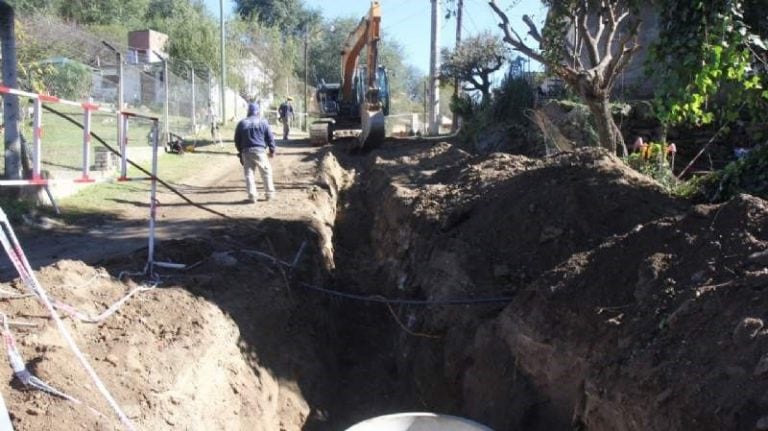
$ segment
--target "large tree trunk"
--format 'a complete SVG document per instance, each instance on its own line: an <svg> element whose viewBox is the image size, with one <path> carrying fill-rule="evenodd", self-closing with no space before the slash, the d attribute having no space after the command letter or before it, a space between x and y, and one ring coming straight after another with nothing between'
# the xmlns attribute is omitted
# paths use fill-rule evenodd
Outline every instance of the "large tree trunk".
<svg viewBox="0 0 768 431"><path fill-rule="evenodd" d="M616 124L611 113L610 104L608 97L592 97L584 96L597 128L600 145L608 150L613 154L617 154L617 150L621 150L621 156L627 157L627 149L622 135L620 130Z"/></svg>
<svg viewBox="0 0 768 431"><path fill-rule="evenodd" d="M4 141L5 157L4 161L5 175L7 179L18 179L22 177L20 130L21 122L18 96L6 94L3 97L3 121L5 126ZM2 51L2 81L4 86L18 89L17 80L17 65L14 22L15 17L13 8L6 2L0 1L0 44Z"/></svg>

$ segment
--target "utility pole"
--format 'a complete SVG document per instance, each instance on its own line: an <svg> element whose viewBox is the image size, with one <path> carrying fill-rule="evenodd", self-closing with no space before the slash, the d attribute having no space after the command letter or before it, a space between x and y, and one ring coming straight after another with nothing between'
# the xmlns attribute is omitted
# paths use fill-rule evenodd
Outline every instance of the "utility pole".
<svg viewBox="0 0 768 431"><path fill-rule="evenodd" d="M3 124L5 125L4 142L5 157L4 162L5 175L7 179L22 179L22 173L20 131L21 123L19 96L7 94L2 98L3 108ZM18 88L17 79L17 56L16 49L15 16L14 9L10 4L0 1L0 43L2 51L2 79L3 85L12 88Z"/></svg>
<svg viewBox="0 0 768 431"><path fill-rule="evenodd" d="M305 25L304 42L304 80L303 93L304 91L303 99L305 116L305 120L303 125L302 130L307 131L308 107L307 106L308 98L307 94L308 92L308 48L309 30L308 25Z"/></svg>
<svg viewBox="0 0 768 431"><path fill-rule="evenodd" d="M122 53L105 41L101 42L109 49L115 53L117 62L116 69L118 75L117 90L117 115L116 119L117 127L117 136L118 146L123 141L123 133L121 117L121 112L124 107L124 71L122 59Z"/></svg>
<svg viewBox="0 0 768 431"><path fill-rule="evenodd" d="M430 91L429 90L429 76L423 81L424 91L424 114L423 131L426 136L429 132L429 128L431 123L429 117L429 112L428 105L431 98L429 95Z"/></svg>
<svg viewBox="0 0 768 431"><path fill-rule="evenodd" d="M205 65L206 69L206 82L207 86L206 90L207 94L207 109L206 114L209 115L213 114L212 107L212 77L213 77L211 68L209 65Z"/></svg>
<svg viewBox="0 0 768 431"><path fill-rule="evenodd" d="M221 67L220 90L220 108L222 124L226 124L226 109L225 105L226 99L226 86L225 41L225 31L224 8L224 0L220 0L220 48L221 56L220 54Z"/></svg>
<svg viewBox="0 0 768 431"><path fill-rule="evenodd" d="M194 66L189 62L184 62L189 65L190 69L191 77L191 103L192 107L191 112L192 110L192 126L193 134L197 134L196 119L196 109L195 86L195 75Z"/></svg>
<svg viewBox="0 0 768 431"><path fill-rule="evenodd" d="M430 91L429 114L429 135L435 135L439 134L439 118L440 114L439 85L439 62L438 51L440 31L440 0L431 0L432 5L431 26L430 72Z"/></svg>
<svg viewBox="0 0 768 431"><path fill-rule="evenodd" d="M463 0L457 0L457 9L456 32L455 48L453 49L458 49L461 42L462 31L463 11ZM454 98L457 100L461 93L460 87L461 83L458 76L454 79ZM459 124L459 116L455 113L453 113L452 124L452 132L456 132L458 128Z"/></svg>

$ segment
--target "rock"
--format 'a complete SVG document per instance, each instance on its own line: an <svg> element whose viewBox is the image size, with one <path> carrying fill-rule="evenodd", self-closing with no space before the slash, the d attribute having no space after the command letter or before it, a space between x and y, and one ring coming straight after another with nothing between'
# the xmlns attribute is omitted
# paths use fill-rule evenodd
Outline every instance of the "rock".
<svg viewBox="0 0 768 431"><path fill-rule="evenodd" d="M733 337L732 338L734 343L740 346L744 346L748 344L759 334L761 329L764 327L764 323L762 319L750 317L746 317L736 327L733 333Z"/></svg>
<svg viewBox="0 0 768 431"><path fill-rule="evenodd" d="M26 413L32 416L37 416L41 413L39 409L35 407L30 407L26 409Z"/></svg>

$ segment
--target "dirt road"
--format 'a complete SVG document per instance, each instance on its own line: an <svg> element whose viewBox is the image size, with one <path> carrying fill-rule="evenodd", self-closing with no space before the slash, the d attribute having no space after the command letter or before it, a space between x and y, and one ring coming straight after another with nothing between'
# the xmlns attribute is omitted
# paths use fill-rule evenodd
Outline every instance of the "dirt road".
<svg viewBox="0 0 768 431"><path fill-rule="evenodd" d="M319 210L309 199L318 186L318 166L321 148L309 146L308 140L295 139L287 142L280 142L277 156L272 160L275 184L278 191L277 199L269 202L263 201L253 204L247 202L242 170L230 141L222 147L215 145L199 148L196 152L182 156L189 158L204 158L208 159L205 169L199 172L192 172L183 180L172 185L193 202L222 214L233 220L254 221L269 218L289 220L306 220ZM117 200L108 204L116 209L119 216L89 217L84 225L66 225L54 219L31 220L31 227L17 226L26 253L34 268L39 268L63 259L81 260L88 263L95 263L107 257L129 253L147 246L149 208L148 210L149 193L134 200ZM159 240L206 235L208 229L228 220L219 215L211 213L185 201L173 192L159 185L156 233ZM0 273L5 281L16 276L7 258L0 261ZM257 174L257 186L261 187L260 178Z"/></svg>

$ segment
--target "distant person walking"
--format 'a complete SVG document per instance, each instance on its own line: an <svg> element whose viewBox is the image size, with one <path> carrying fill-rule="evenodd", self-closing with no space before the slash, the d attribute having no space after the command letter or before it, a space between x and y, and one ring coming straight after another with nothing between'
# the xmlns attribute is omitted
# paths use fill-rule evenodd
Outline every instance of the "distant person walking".
<svg viewBox="0 0 768 431"><path fill-rule="evenodd" d="M207 114L210 125L211 135L212 139L212 143L218 143L218 147L223 147L223 144L220 132L218 119L215 111L212 105L209 105Z"/></svg>
<svg viewBox="0 0 768 431"><path fill-rule="evenodd" d="M236 148L244 171L248 199L252 204L257 201L258 195L255 180L255 170L258 169L261 175L266 192L266 200L272 200L275 195L275 190L269 158L274 157L276 150L273 133L267 121L259 116L259 105L255 103L249 103L247 113L247 117L241 120L236 126L234 138Z"/></svg>
<svg viewBox="0 0 768 431"><path fill-rule="evenodd" d="M287 140L288 138L290 123L294 115L294 111L291 102L293 98L289 96L279 107L278 111L279 119L283 126L283 140Z"/></svg>

